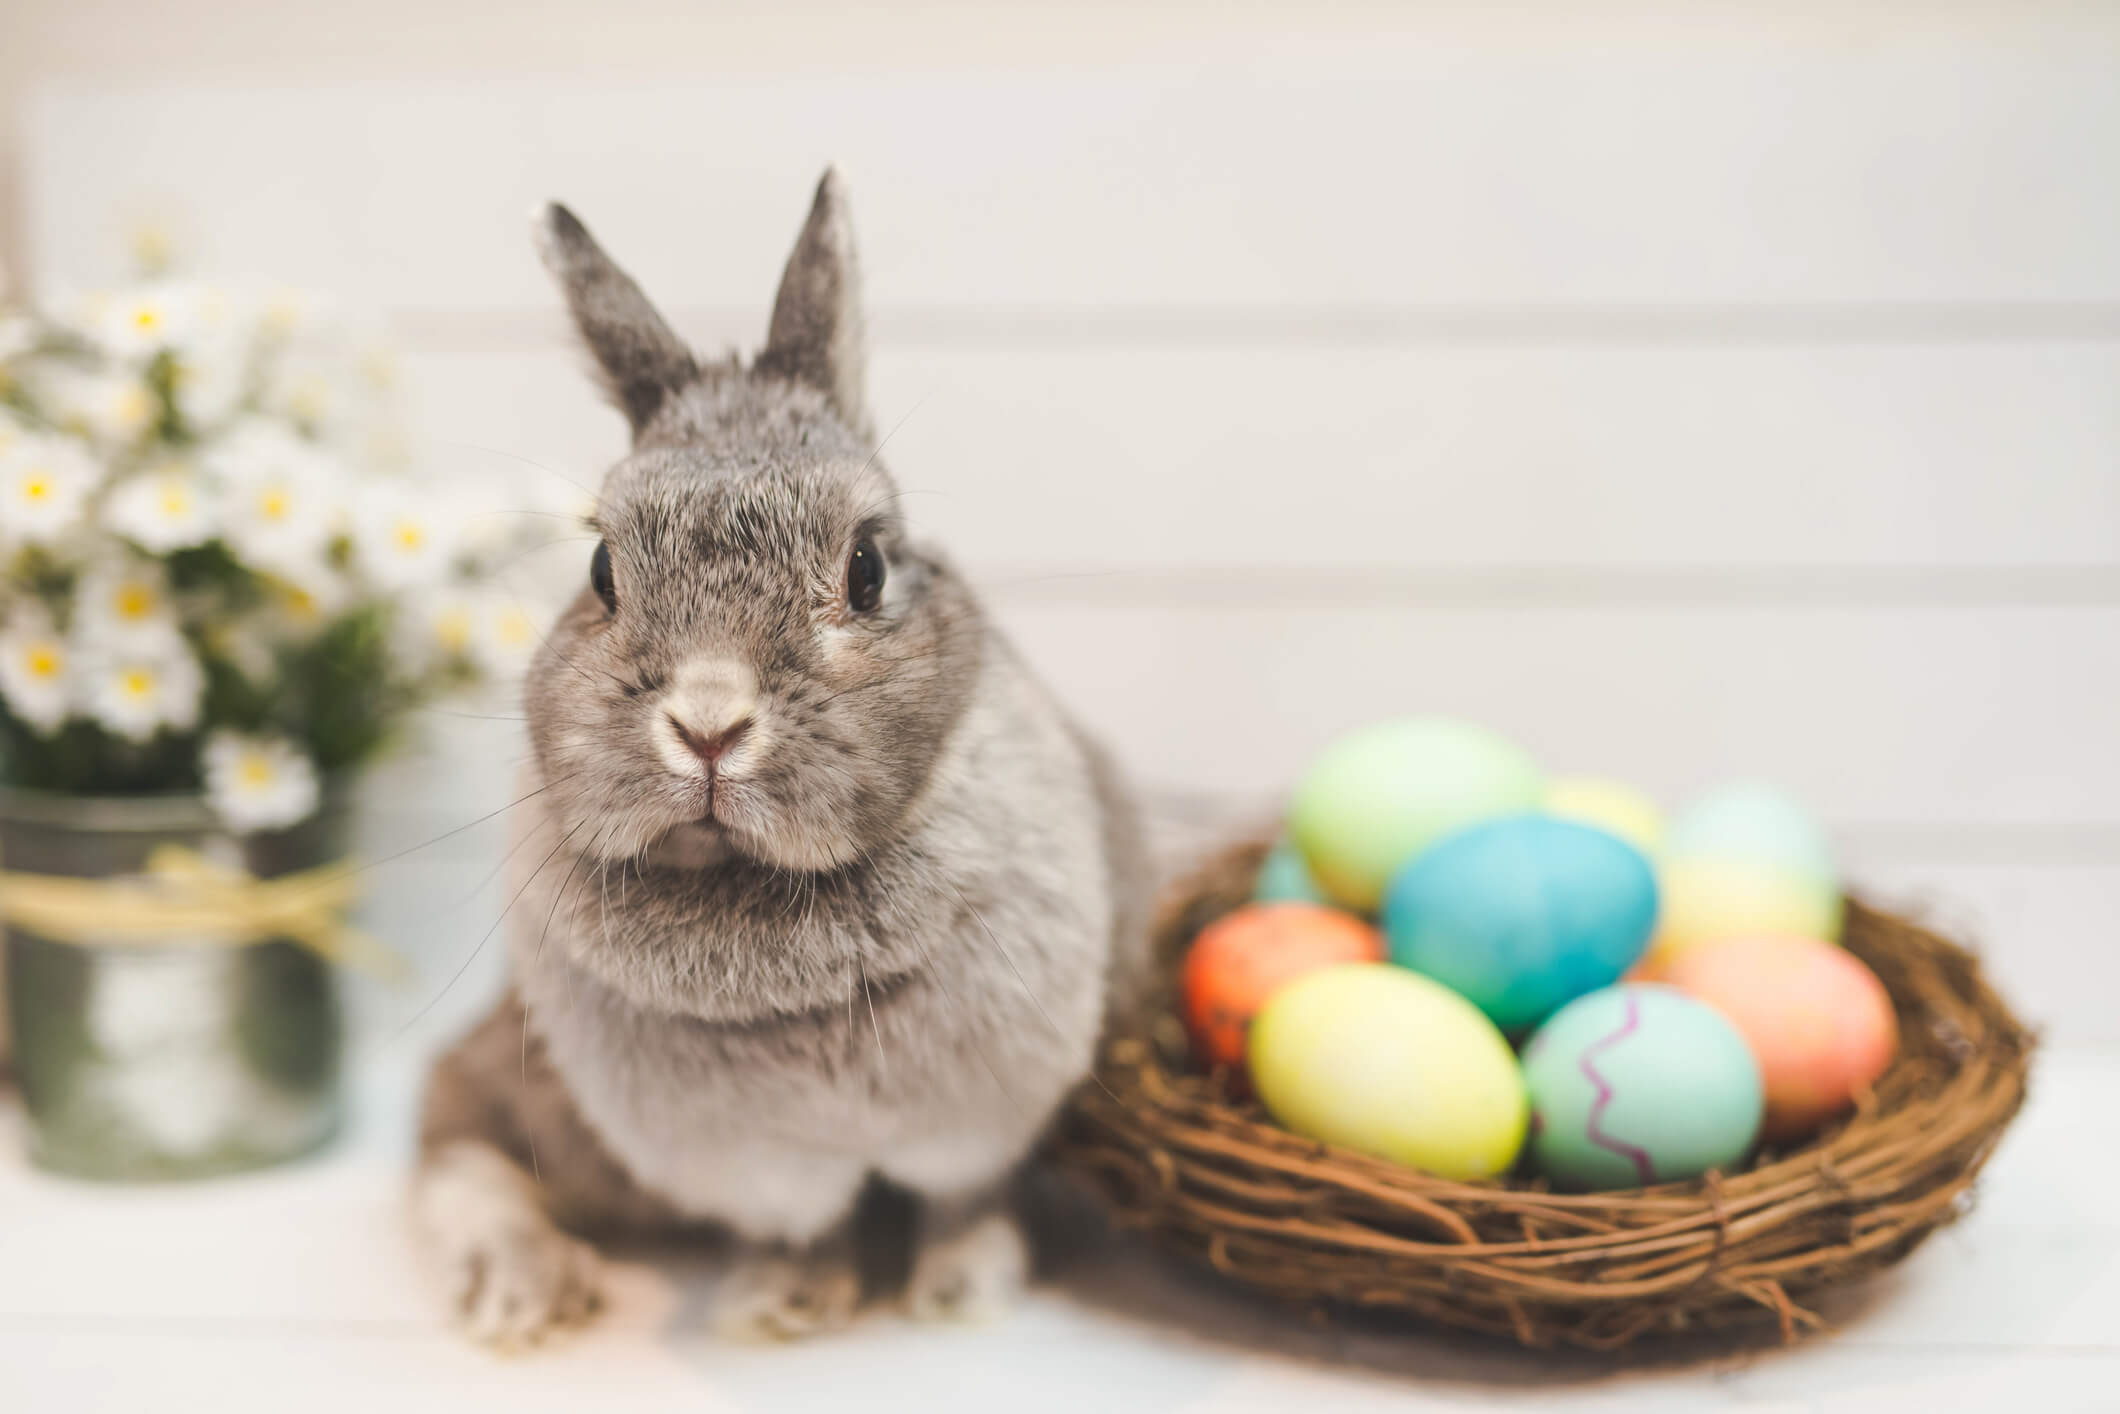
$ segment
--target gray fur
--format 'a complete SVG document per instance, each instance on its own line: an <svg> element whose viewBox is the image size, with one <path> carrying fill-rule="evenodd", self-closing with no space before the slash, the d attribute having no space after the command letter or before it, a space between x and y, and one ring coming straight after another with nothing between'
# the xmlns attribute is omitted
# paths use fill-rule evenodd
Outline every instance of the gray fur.
<svg viewBox="0 0 2120 1414"><path fill-rule="evenodd" d="M650 1207L797 1253L842 1231L863 1185L878 1175L941 1204L963 1241L935 1249L1002 1273L1021 1255L991 1224L994 1201L1070 1089L1086 1075L1106 1009L1137 971L1147 887L1132 806L1118 777L985 618L963 578L904 523L893 481L865 430L854 257L843 192L828 172L783 280L767 352L750 368L674 357L664 324L575 221L545 223L579 325L636 425L635 450L609 473L596 516L614 565L615 614L585 587L556 625L526 684L535 785L512 960L520 1000L436 1071L423 1140L429 1158L469 1139L518 1157L545 1132L573 1136L587 1170L563 1182L574 1226L596 1226L593 1193L609 1189L615 1223ZM872 536L890 568L880 609L857 616L844 603L846 557L859 536ZM671 746L666 717L748 729L711 776ZM512 1027L538 1054L516 1085L490 1063ZM429 1234L450 1261L487 1260L444 1232ZM999 1285L1002 1278L952 1270L947 1285ZM542 1168L570 1161L538 1149Z"/></svg>
<svg viewBox="0 0 2120 1414"><path fill-rule="evenodd" d="M844 422L866 439L871 433L865 394L865 334L858 263L844 184L835 170L828 169L819 182L809 214L787 263L773 309L767 345L757 360L758 371L804 382L824 393Z"/></svg>
<svg viewBox="0 0 2120 1414"><path fill-rule="evenodd" d="M555 202L538 213L536 243L546 267L560 284L582 341L597 362L608 397L627 417L636 434L653 417L668 393L689 383L696 373L693 356L631 279L610 261L572 212Z"/></svg>

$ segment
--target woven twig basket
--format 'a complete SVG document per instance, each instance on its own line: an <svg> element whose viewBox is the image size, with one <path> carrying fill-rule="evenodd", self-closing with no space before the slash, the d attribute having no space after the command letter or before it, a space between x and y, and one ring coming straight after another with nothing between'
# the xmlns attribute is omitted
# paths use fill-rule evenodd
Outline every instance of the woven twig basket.
<svg viewBox="0 0 2120 1414"><path fill-rule="evenodd" d="M2023 1099L2033 1038L1985 982L1972 955L1917 925L1850 901L1844 944L1876 972L1894 999L1902 1035L1900 1055L1850 1118L1791 1152L1763 1154L1747 1171L1683 1184L1585 1195L1555 1193L1530 1180L1463 1184L1300 1138L1274 1125L1256 1104L1192 1063L1174 999L1177 959L1201 927L1246 901L1266 845L1227 850L1171 892L1156 924L1158 982L1142 1013L1108 1038L1096 1079L1075 1097L1055 1135L1055 1157L1101 1192L1119 1220L1205 1261L1232 1280L1306 1304L1382 1308L1543 1346L1561 1343L1608 1350L1651 1335L1777 1320L1784 1340L1821 1325L1808 1300L1898 1261L1969 1205L1971 1184Z"/></svg>

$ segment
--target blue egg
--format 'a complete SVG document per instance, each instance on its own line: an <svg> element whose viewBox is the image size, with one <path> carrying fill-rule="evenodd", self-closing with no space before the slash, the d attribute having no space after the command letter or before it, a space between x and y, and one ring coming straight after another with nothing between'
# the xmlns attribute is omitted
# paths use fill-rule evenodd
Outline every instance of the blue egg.
<svg viewBox="0 0 2120 1414"><path fill-rule="evenodd" d="M1525 1032L1574 998L1614 983L1643 954L1655 928L1659 899L1653 866L1637 849L1604 830L1547 816L1513 816L1469 828L1438 842L1400 870L1387 890L1382 918L1392 961L1435 979L1470 999L1505 1032Z"/></svg>
<svg viewBox="0 0 2120 1414"><path fill-rule="evenodd" d="M1314 880L1305 861L1291 839L1283 835L1275 844L1264 860L1255 881L1253 896L1255 902L1301 902L1332 906Z"/></svg>

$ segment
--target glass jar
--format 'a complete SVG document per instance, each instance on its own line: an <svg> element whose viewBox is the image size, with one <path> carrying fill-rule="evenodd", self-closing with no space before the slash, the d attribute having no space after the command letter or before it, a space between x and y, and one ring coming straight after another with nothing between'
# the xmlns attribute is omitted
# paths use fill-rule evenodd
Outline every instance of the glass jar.
<svg viewBox="0 0 2120 1414"><path fill-rule="evenodd" d="M263 1166L310 1152L334 1134L341 1116L339 1080L343 1030L335 969L317 953L284 938L239 944L176 932L143 944L137 935L55 940L10 922L5 930L6 996L15 1071L26 1107L32 1159L48 1169L85 1177L130 1180L200 1177ZM226 832L199 796L99 798L0 790L0 869L9 874L109 881L143 874L156 851L175 845L220 868L270 880L344 858L350 832L345 799L331 792L317 815L286 831L239 837Z"/></svg>

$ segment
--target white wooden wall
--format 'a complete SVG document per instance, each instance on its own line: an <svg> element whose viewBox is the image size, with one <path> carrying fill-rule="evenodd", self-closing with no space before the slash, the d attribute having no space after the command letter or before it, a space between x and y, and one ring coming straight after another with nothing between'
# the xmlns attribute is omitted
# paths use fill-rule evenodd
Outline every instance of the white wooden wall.
<svg viewBox="0 0 2120 1414"><path fill-rule="evenodd" d="M1521 737L1557 768L1631 777L1674 801L1722 775L1767 775L1813 801L1839 831L1858 881L1981 936L2028 1009L2073 1042L2120 1042L2120 721L2120 53L2110 29L2003 28L1851 43L1733 44L1682 34L1516 45L1420 37L1307 45L1279 61L996 69L965 61L852 73L247 87L54 88L31 108L25 176L30 273L40 286L98 277L117 261L116 221L165 194L181 206L203 264L321 282L389 311L404 346L430 465L496 464L590 480L623 448L622 425L593 400L524 232L534 202L564 197L702 346L752 345L812 182L829 159L851 179L874 312L873 400L912 514L972 567L1029 653L1151 782L1247 799L1268 797L1334 731L1390 712L1463 712ZM507 724L458 724L454 774L415 773L438 820L502 803Z"/></svg>

